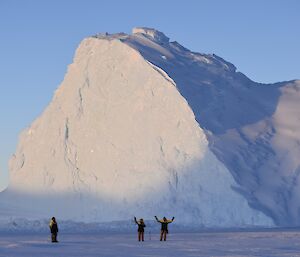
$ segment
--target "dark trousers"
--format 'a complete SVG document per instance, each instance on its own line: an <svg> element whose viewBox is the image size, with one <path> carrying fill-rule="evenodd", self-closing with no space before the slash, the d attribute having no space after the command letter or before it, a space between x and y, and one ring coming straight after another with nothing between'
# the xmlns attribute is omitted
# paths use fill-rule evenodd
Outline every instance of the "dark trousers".
<svg viewBox="0 0 300 257"><path fill-rule="evenodd" d="M138 241L142 241L140 240L144 241L144 232L142 232L138 231Z"/></svg>
<svg viewBox="0 0 300 257"><path fill-rule="evenodd" d="M165 242L166 240L166 239L168 231L166 230L161 230L160 236L160 240L161 242L163 238Z"/></svg>
<svg viewBox="0 0 300 257"><path fill-rule="evenodd" d="M52 242L58 242L57 239L57 233L51 233L51 236Z"/></svg>

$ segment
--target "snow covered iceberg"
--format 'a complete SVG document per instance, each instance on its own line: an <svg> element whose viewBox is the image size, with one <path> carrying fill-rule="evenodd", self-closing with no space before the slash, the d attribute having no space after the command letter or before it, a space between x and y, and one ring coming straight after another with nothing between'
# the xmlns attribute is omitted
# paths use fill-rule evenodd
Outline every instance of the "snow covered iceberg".
<svg viewBox="0 0 300 257"><path fill-rule="evenodd" d="M237 155L242 156L251 143L240 131L249 129L248 136L261 130L260 136L270 129L264 120L275 112L281 89L288 83L273 85L258 85L236 71L235 67L218 56L193 53L175 42L171 42L163 33L147 28L136 28L132 35L122 34L100 34L83 40L79 47L64 79L44 113L22 133L16 153L10 161L10 184L8 189L0 195L2 220L6 217L41 219L54 215L67 220L97 222L130 219L133 215L150 218L154 215L175 216L178 223L212 227L230 227L259 225L268 226L282 221L275 214L281 207L266 204L273 196L274 185L271 183L258 187L264 180L253 171L253 159L258 153L248 151L249 165L241 165L240 160L231 159ZM263 121L265 126L254 125ZM298 82L291 82L296 89ZM270 101L262 101L267 95ZM249 108L255 103L258 107ZM263 188L266 192L257 192Z"/></svg>

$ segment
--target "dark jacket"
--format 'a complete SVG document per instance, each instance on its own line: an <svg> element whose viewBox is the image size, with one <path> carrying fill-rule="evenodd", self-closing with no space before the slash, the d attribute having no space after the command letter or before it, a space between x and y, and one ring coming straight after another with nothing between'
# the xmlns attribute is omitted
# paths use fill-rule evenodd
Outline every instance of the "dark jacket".
<svg viewBox="0 0 300 257"><path fill-rule="evenodd" d="M58 232L58 226L56 222L51 221L49 226L50 228L51 233L53 234L57 234Z"/></svg>
<svg viewBox="0 0 300 257"><path fill-rule="evenodd" d="M157 222L161 223L161 230L164 231L168 232L168 224L173 222L174 218L171 219L173 220L167 220L167 219L165 220L161 219L163 220L159 220L157 219L159 218L155 217L157 221Z"/></svg>
<svg viewBox="0 0 300 257"><path fill-rule="evenodd" d="M138 226L138 230L136 231L140 232L144 232L144 229L146 226L144 222L138 222L135 218L135 222Z"/></svg>

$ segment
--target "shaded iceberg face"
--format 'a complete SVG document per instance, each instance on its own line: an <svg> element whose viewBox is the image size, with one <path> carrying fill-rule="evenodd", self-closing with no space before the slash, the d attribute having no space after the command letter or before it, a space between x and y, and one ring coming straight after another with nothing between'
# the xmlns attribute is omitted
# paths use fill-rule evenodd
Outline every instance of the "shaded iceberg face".
<svg viewBox="0 0 300 257"><path fill-rule="evenodd" d="M298 104L300 97L299 93L300 81L283 82L274 84L263 84L253 82L240 72L236 72L236 68L230 63L215 55L200 54L192 52L175 42L160 44L141 34L129 36L121 40L139 51L145 59L157 66L170 76L176 84L177 88L192 109L196 119L208 138L210 148L220 161L225 164L240 187L238 191L246 197L250 205L272 217L278 225L299 225L298 213L299 205L299 174L300 162L296 156L299 156L300 135L294 131L299 131L299 119Z"/></svg>

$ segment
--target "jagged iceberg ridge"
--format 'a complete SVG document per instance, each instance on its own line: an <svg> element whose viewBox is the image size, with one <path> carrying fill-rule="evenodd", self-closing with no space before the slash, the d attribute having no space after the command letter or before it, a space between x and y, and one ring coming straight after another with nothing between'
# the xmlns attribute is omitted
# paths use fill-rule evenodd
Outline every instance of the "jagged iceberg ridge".
<svg viewBox="0 0 300 257"><path fill-rule="evenodd" d="M212 226L273 225L272 220L261 212L271 216L279 225L281 221L276 215L277 209L265 204L274 196L271 191L273 183L268 188L260 184L263 180L252 166L255 158L263 159L265 155L255 157L255 150L249 151L250 142L240 131L272 114L276 107L274 101L285 84L271 85L258 85L236 71L233 65L216 56L194 53L167 38L163 33L147 28L137 28L132 35L120 34L101 34L83 40L76 52L74 62L70 66L63 82L56 92L52 101L43 114L26 130L22 133L16 153L10 163L11 182L8 190L0 195L0 202L6 207L6 213L15 217L29 216L35 219L56 215L66 219L99 222L126 219L131 216L175 215L179 223ZM245 151L249 159L249 165L242 164L236 156L245 158ZM259 195L259 184L265 191ZM256 137L257 130L250 128L252 132ZM262 127L259 136L265 135ZM270 100L264 102L266 95ZM297 82L291 82L296 88Z"/></svg>

